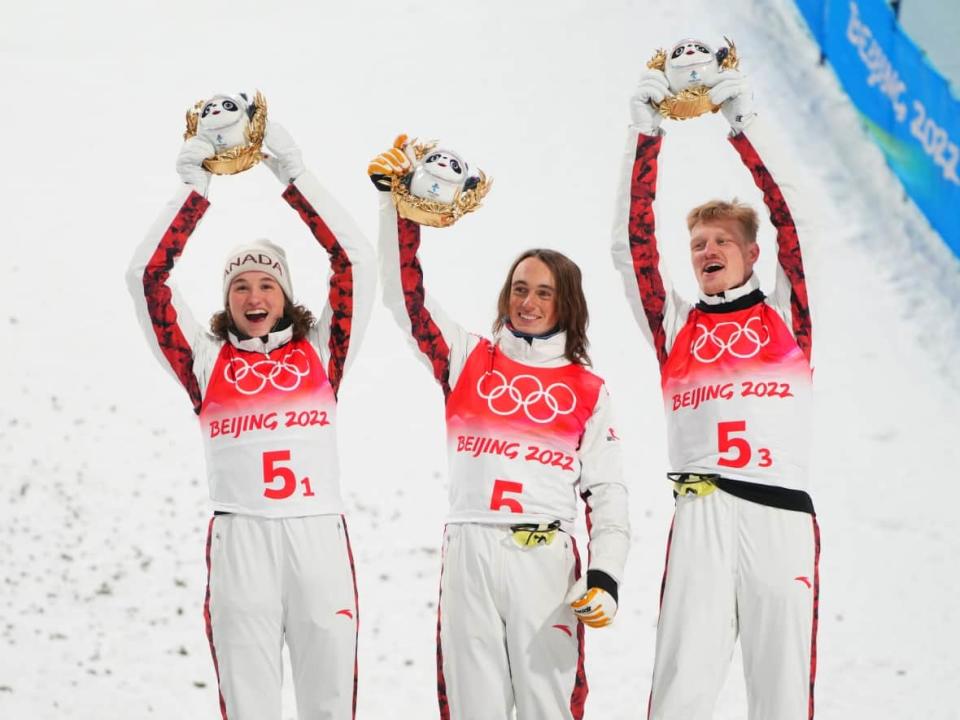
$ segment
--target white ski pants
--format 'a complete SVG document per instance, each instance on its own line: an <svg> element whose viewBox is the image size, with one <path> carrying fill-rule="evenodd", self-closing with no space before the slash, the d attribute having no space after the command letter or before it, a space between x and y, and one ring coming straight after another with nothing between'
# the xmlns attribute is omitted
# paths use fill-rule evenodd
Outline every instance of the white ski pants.
<svg viewBox="0 0 960 720"><path fill-rule="evenodd" d="M750 720L808 720L813 717L818 591L819 529L814 515L760 505L717 490L706 496L687 495L678 498L668 547L663 581L654 670L648 717L652 720L709 720L726 674L738 633L741 642Z"/></svg>
<svg viewBox="0 0 960 720"><path fill-rule="evenodd" d="M516 706L516 720L580 720L587 692L584 669L583 630L564 597L581 571L575 540L561 531L550 545L518 547L508 526L476 524L450 524L445 531L438 624L438 692L442 720L508 720Z"/></svg>
<svg viewBox="0 0 960 720"><path fill-rule="evenodd" d="M358 613L352 555L343 516L333 515L272 519L230 514L213 516L209 526L207 545L208 586L205 607L207 633L219 684L222 720L279 720L281 713L282 649L285 640L289 647L299 720L348 720L354 716L356 685L356 648Z"/></svg>

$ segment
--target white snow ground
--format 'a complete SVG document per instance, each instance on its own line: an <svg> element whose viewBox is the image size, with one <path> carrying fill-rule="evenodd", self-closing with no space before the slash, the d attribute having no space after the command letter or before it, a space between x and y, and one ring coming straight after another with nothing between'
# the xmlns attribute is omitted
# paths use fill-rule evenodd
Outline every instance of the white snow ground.
<svg viewBox="0 0 960 720"><path fill-rule="evenodd" d="M158 366L142 340L122 279L132 249L175 188L183 108L211 91L260 87L318 174L375 239L377 199L364 174L366 162L400 131L443 138L497 178L485 208L453 229L426 233L423 254L428 288L467 327L487 329L506 265L521 248L545 244L570 253L584 268L593 317L591 337L596 368L608 380L621 418L635 538L615 627L588 634L589 718L643 718L651 673L659 580L671 510L656 364L634 325L607 250L630 88L654 48L694 32L735 38L763 109L809 182L803 247L814 309L817 401L813 487L823 538L817 705L818 718L959 718L960 540L953 511L960 419L958 264L904 196L803 30L790 0L427 3L419 1L328 3L85 2L8 3L0 27L0 68L7 142L0 183L6 225L0 276L5 336L0 425L0 719L217 718L216 685L202 624L206 485L196 424L182 390ZM359 719L436 717L434 645L439 543L446 499L441 395L380 306L343 391L340 428L345 490L358 573L361 618ZM199 318L216 310L221 257L238 240L268 235L291 249L296 293L319 308L324 280L308 271L327 262L286 204L272 175L260 170L212 183L211 208L174 278ZM724 136L721 117L668 126L659 201L660 235L680 288L694 292L683 251L683 211L711 195L760 199ZM736 663L717 706L716 719L744 718L745 696ZM296 717L287 691L283 719ZM773 274L768 262L760 268L768 288Z"/></svg>

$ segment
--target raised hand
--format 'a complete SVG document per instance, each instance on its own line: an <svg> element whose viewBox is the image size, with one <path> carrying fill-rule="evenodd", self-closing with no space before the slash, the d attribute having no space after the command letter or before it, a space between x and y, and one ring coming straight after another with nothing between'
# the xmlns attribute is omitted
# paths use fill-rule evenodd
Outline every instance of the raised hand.
<svg viewBox="0 0 960 720"><path fill-rule="evenodd" d="M720 79L709 91L710 100L715 105L719 105L722 113L729 123L733 132L737 134L747 127L756 115L754 111L752 88L744 75L737 70L727 70L720 74Z"/></svg>
<svg viewBox="0 0 960 720"><path fill-rule="evenodd" d="M632 124L639 129L642 134L649 135L657 135L663 117L653 103L660 103L671 94L667 77L661 70L647 69L641 76L639 83L630 100L630 109Z"/></svg>
<svg viewBox="0 0 960 720"><path fill-rule="evenodd" d="M268 122L264 136L264 143L272 154L265 154L262 160L281 182L285 185L292 183L303 173L305 169L302 158L302 152L286 129L274 122Z"/></svg>
<svg viewBox="0 0 960 720"><path fill-rule="evenodd" d="M176 169L182 181L186 184L193 186L196 191L206 197L210 181L211 173L203 167L203 161L208 158L213 157L216 153L214 146L208 141L198 136L194 136L184 142L176 161Z"/></svg>
<svg viewBox="0 0 960 720"><path fill-rule="evenodd" d="M370 178L377 189L383 191L389 191L391 187L391 177L404 175L410 171L412 167L411 161L405 152L408 139L407 134L401 134L395 140L392 148L378 155L369 163L367 171Z"/></svg>

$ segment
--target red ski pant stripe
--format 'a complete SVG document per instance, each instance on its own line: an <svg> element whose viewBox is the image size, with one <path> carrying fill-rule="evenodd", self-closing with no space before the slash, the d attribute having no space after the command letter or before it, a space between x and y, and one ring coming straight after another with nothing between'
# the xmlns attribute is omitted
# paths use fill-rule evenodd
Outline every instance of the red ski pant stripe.
<svg viewBox="0 0 960 720"><path fill-rule="evenodd" d="M436 639L437 669L437 688L439 709L441 720L450 720L449 708L446 687L446 682L443 671L443 655L441 639L441 609L443 570L443 558L441 558L440 586L438 590L437 622ZM446 528L444 528L444 537L446 533Z"/></svg>
<svg viewBox="0 0 960 720"><path fill-rule="evenodd" d="M666 546L664 565L660 590L659 605L662 608L663 599L669 565L670 550L673 536L673 526L674 520L672 520L670 529L668 535ZM651 689L648 698L647 716L649 719L651 711L653 691L651 685Z"/></svg>
<svg viewBox="0 0 960 720"><path fill-rule="evenodd" d="M586 701L589 689L585 671L585 627L583 623L577 622L578 657L574 688L571 695L570 706L572 716L576 720L582 720L584 714ZM575 562L574 579L579 580L581 576L581 561L575 537L570 536Z"/></svg>
<svg viewBox="0 0 960 720"><path fill-rule="evenodd" d="M214 640L210 611L210 588L211 566L211 547L213 528L216 516L210 518L207 535L205 553L207 572L207 580L204 604L204 614L205 626L217 680L219 701L222 720L228 720L225 700L220 687L220 677L219 668Z"/></svg>
<svg viewBox="0 0 960 720"><path fill-rule="evenodd" d="M814 716L814 692L817 664L817 638L819 614L819 564L821 544L819 526L815 516L811 516L815 547L813 595L813 609L810 658L810 683L808 717L813 720Z"/></svg>
<svg viewBox="0 0 960 720"><path fill-rule="evenodd" d="M357 696L358 688L358 657L357 653L359 625L359 599L355 567L355 563L346 522L345 516L341 514L340 518L343 525L344 534L353 582L356 615L355 619L357 643L355 642L354 672L353 687L352 716L356 717Z"/></svg>

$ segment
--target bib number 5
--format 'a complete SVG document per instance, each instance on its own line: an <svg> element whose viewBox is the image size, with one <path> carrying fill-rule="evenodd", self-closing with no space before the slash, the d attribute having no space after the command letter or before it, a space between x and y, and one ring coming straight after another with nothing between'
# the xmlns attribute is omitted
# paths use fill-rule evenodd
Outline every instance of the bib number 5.
<svg viewBox="0 0 960 720"><path fill-rule="evenodd" d="M291 455L289 450L264 452L262 457L263 469L263 484L273 487L266 487L263 492L264 497L274 500L281 500L289 498L297 491L298 481L292 468L278 464L290 461ZM308 497L314 496L310 483L310 477L304 477L299 482L304 488L303 496Z"/></svg>
<svg viewBox="0 0 960 720"><path fill-rule="evenodd" d="M509 493L518 495L522 493L523 487L522 483L512 481L497 479L494 484L491 498L490 509L496 511L505 508L511 512L516 513L523 513L523 508L519 500L514 498L505 497L505 493Z"/></svg>
<svg viewBox="0 0 960 720"><path fill-rule="evenodd" d="M746 421L728 421L718 423L718 450L719 456L717 462L720 466L735 468L744 468L749 464L755 452L747 438L734 435L747 431ZM765 448L757 448L757 454L761 457L757 465L764 468L774 465L769 449Z"/></svg>

